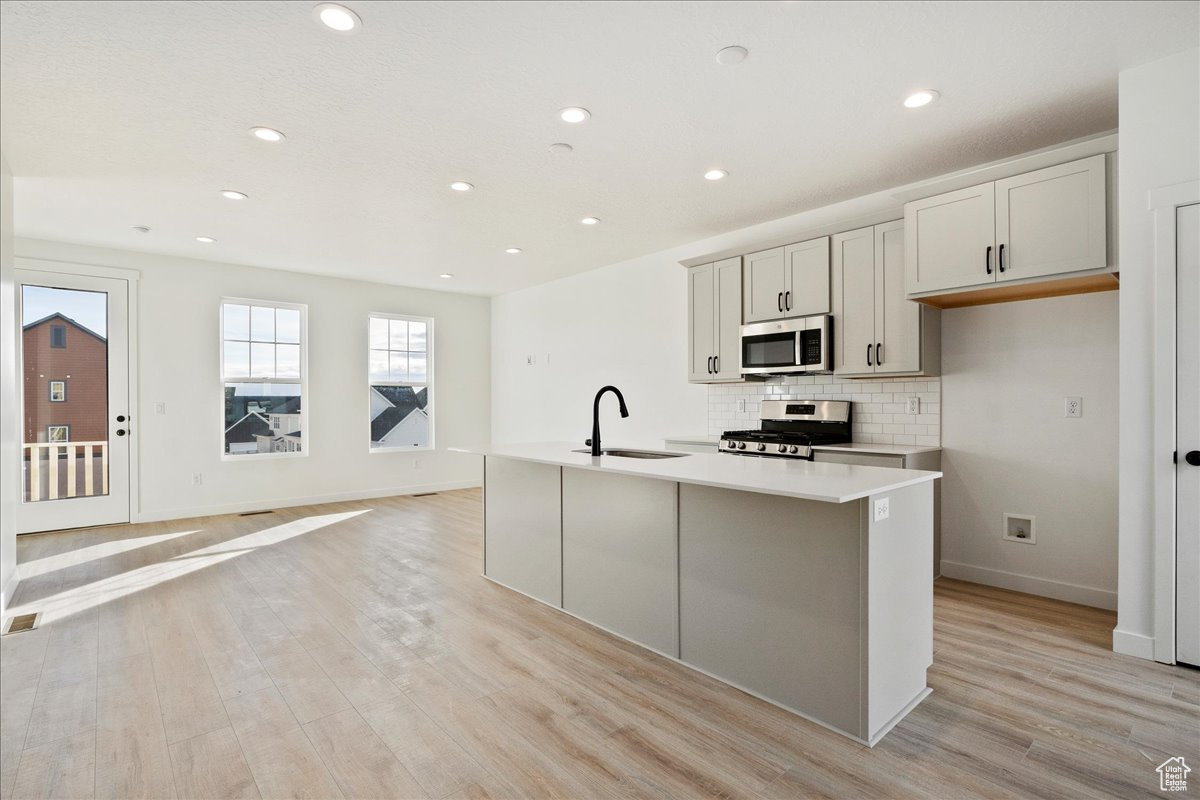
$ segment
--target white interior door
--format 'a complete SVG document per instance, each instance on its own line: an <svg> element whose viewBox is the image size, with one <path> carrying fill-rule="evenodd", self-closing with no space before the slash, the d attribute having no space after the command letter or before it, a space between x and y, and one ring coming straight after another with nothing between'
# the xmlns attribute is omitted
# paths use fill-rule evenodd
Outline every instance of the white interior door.
<svg viewBox="0 0 1200 800"><path fill-rule="evenodd" d="M129 282L125 280L29 270L17 270L17 323L20 327L19 369L21 376L21 450L22 495L16 519L18 534L130 521L130 441L132 434L129 412Z"/></svg>
<svg viewBox="0 0 1200 800"><path fill-rule="evenodd" d="M1200 666L1200 352L1200 203L1176 208L1177 342L1177 399L1176 537L1176 661Z"/></svg>

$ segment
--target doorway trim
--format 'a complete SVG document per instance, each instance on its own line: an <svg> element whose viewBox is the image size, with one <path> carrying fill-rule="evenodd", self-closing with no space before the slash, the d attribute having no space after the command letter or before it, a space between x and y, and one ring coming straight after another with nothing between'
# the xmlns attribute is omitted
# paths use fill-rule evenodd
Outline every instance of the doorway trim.
<svg viewBox="0 0 1200 800"><path fill-rule="evenodd" d="M140 421L138 402L139 375L138 370L138 331L140 284L141 271L128 269L18 256L13 259L15 270L76 275L88 277L118 279L128 282L127 314L128 326L128 413L131 419ZM129 450L129 523L140 522L140 436L136 434ZM18 494L15 500L20 505L22 497ZM21 492L22 488L18 483L17 492Z"/></svg>
<svg viewBox="0 0 1200 800"><path fill-rule="evenodd" d="M1166 457L1176 450L1177 298L1177 248L1176 217L1178 207L1200 203L1200 181L1190 181L1153 190L1148 194L1148 208L1154 216L1154 271L1156 294L1153 366L1154 464L1152 473L1154 504L1154 548L1153 659L1159 662L1173 664L1176 660L1176 464Z"/></svg>

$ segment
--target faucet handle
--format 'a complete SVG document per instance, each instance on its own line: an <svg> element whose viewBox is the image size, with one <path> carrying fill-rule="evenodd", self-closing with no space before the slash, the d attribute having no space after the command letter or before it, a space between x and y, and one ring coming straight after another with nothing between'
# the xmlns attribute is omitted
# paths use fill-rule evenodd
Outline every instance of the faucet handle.
<svg viewBox="0 0 1200 800"><path fill-rule="evenodd" d="M592 440L589 436L584 442L585 446L591 447L592 445Z"/></svg>

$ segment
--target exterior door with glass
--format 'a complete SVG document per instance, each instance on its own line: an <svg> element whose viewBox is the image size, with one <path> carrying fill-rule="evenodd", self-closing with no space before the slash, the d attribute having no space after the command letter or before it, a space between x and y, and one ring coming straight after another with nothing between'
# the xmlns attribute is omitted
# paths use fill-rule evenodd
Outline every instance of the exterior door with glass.
<svg viewBox="0 0 1200 800"><path fill-rule="evenodd" d="M19 365L21 386L21 449L22 497L16 519L18 534L126 522L130 521L130 443L133 433L129 402L129 280L30 270L17 270L17 320L20 327Z"/></svg>

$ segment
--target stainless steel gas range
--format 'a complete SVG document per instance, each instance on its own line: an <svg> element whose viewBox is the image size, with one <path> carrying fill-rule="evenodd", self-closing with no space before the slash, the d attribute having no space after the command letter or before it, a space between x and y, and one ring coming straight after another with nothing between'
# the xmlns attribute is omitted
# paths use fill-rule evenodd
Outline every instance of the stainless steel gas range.
<svg viewBox="0 0 1200 800"><path fill-rule="evenodd" d="M769 400L761 402L761 427L757 430L727 431L721 436L720 452L738 455L812 460L814 445L849 443L852 439L851 406L850 401L814 400Z"/></svg>

